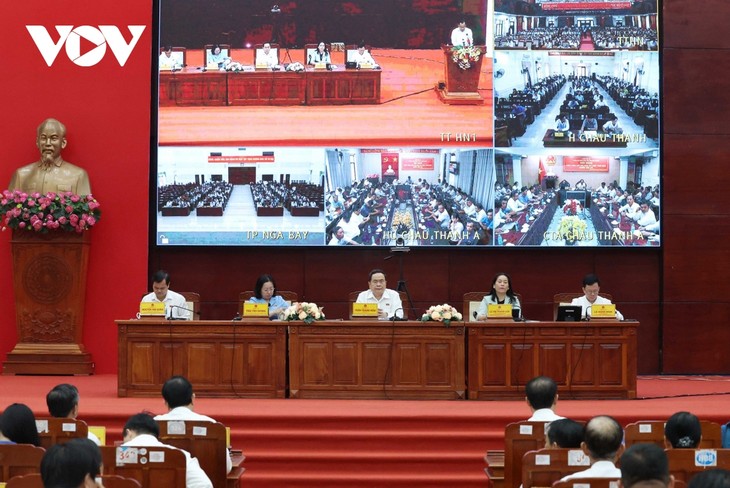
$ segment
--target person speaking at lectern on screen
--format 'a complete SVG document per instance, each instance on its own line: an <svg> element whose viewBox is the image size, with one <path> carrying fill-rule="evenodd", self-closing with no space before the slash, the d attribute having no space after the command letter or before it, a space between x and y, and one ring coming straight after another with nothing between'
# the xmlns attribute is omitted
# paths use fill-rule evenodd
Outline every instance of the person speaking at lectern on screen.
<svg viewBox="0 0 730 488"><path fill-rule="evenodd" d="M519 300L513 291L511 284L511 277L505 273L497 273L492 280L492 289L490 294L485 296L482 300L477 311L476 320L485 320L487 316L488 305L493 304L511 304L513 309L522 309Z"/></svg>
<svg viewBox="0 0 730 488"><path fill-rule="evenodd" d="M254 290L254 295L248 301L252 303L268 304L269 308L269 318L277 318L280 312L283 312L286 308L290 306L290 302L284 300L281 296L276 294L276 285L272 276L267 274L262 274L257 280Z"/></svg>
<svg viewBox="0 0 730 488"><path fill-rule="evenodd" d="M603 305L606 304L611 304L611 301L603 297L599 296L600 286L599 278L593 274L589 274L584 277L582 288L584 295L578 298L572 300L571 305L580 305L582 308L582 318L590 317L591 313L591 307L595 304ZM616 309L616 320L624 320L623 315Z"/></svg>
<svg viewBox="0 0 730 488"><path fill-rule="evenodd" d="M146 295L142 298L142 302L160 302L165 304L165 317L180 320L191 320L191 312L188 308L184 296L169 289L170 277L168 273L163 270L158 270L152 277L152 286L153 292Z"/></svg>
<svg viewBox="0 0 730 488"><path fill-rule="evenodd" d="M451 36L451 42L452 46L472 46L474 43L474 39L472 31L470 28L466 27L466 21L463 19L461 19L457 27L452 31Z"/></svg>
<svg viewBox="0 0 730 488"><path fill-rule="evenodd" d="M385 272L380 269L374 269L369 273L368 284L369 289L360 293L356 299L356 303L378 303L378 318L384 320L390 319L394 317L403 318L403 305L399 294L397 291L387 288L387 284Z"/></svg>
<svg viewBox="0 0 730 488"><path fill-rule="evenodd" d="M10 180L9 190L17 190L29 193L37 192L45 195L50 192L58 193L69 192L79 195L87 195L91 193L90 181L85 170L64 160L61 154L67 143L65 125L52 117L43 121L37 129L37 136L36 143L40 153L40 160L17 169Z"/></svg>

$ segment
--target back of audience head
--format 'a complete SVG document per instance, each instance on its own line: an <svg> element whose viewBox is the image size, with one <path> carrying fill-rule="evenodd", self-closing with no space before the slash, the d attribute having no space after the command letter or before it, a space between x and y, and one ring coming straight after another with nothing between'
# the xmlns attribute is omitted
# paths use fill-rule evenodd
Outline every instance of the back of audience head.
<svg viewBox="0 0 730 488"><path fill-rule="evenodd" d="M101 452L98 446L88 439L78 438L63 444L57 444L50 447L43 456L40 467L41 477L45 488L61 488L98 487L94 479L101 474L101 467L102 461Z"/></svg>
<svg viewBox="0 0 730 488"><path fill-rule="evenodd" d="M589 456L593 462L600 460L615 460L618 456L622 447L623 437L623 430L620 424L613 417L603 415L594 417L586 424L584 444L584 450Z"/></svg>
<svg viewBox="0 0 730 488"><path fill-rule="evenodd" d="M553 379L545 376L539 376L530 380L526 386L526 400L533 410L537 410L547 408L552 408L558 400L557 385Z"/></svg>
<svg viewBox="0 0 730 488"><path fill-rule="evenodd" d="M184 376L173 376L166 381L162 389L162 395L169 409L172 409L183 406L187 406L193 403L194 396L192 384Z"/></svg>
<svg viewBox="0 0 730 488"><path fill-rule="evenodd" d="M59 384L49 391L46 397L46 401L49 413L52 417L61 418L75 418L78 412L76 411L79 401L79 395L78 390L74 385L68 384Z"/></svg>
<svg viewBox="0 0 730 488"><path fill-rule="evenodd" d="M159 437L159 426L150 413L138 413L129 418L123 429L123 437L126 442L139 435L147 434L155 437Z"/></svg>
<svg viewBox="0 0 730 488"><path fill-rule="evenodd" d="M672 415L667 421L664 428L665 442L665 447L682 448L697 448L702 438L701 425L699 419L690 412L681 411Z"/></svg>
<svg viewBox="0 0 730 488"><path fill-rule="evenodd" d="M730 488L730 471L723 469L712 469L708 470L702 471L692 477L688 484L688 488Z"/></svg>
<svg viewBox="0 0 730 488"><path fill-rule="evenodd" d="M40 440L37 429L34 414L26 404L14 403L7 407L0 418L0 431L4 437L13 442L19 444L31 444L36 446L40 446Z"/></svg>
<svg viewBox="0 0 730 488"><path fill-rule="evenodd" d="M665 450L653 443L639 443L633 445L624 452L620 458L621 480L621 487L626 488L673 487L674 479L670 476L668 459Z"/></svg>
<svg viewBox="0 0 730 488"><path fill-rule="evenodd" d="M546 448L580 448L584 438L585 428L582 424L571 419L564 418L552 421L547 425L546 432Z"/></svg>

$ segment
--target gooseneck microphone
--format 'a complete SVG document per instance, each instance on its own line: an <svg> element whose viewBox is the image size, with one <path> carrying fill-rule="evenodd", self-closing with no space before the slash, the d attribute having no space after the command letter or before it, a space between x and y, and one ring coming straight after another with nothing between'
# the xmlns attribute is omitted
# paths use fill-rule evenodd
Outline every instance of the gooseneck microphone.
<svg viewBox="0 0 730 488"><path fill-rule="evenodd" d="M194 316L195 311L191 309L184 307L176 305L168 305L169 315L166 320L191 320ZM174 309L180 309L188 312L192 315L190 319L183 317L174 317L172 311Z"/></svg>

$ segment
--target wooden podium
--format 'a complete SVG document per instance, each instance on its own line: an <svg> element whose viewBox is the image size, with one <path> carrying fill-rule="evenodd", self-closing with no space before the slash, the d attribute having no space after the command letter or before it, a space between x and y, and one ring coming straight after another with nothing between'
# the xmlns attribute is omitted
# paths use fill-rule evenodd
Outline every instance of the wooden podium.
<svg viewBox="0 0 730 488"><path fill-rule="evenodd" d="M75 374L90 374L94 371L91 355L86 352L82 343L86 277L90 244L90 233L56 232L41 234L31 231L15 230L11 241L18 341L13 350L8 354L3 370L3 374L40 374L44 375Z"/></svg>
<svg viewBox="0 0 730 488"><path fill-rule="evenodd" d="M480 53L479 60L470 62L470 68L463 69L459 65L453 58L454 50L459 49L449 45L442 45L442 49L444 57L444 72L445 86L440 85L436 88L440 99L443 103L458 105L478 105L484 103L484 98L478 93L478 87L482 63L486 50L486 46L473 46L474 49L478 49Z"/></svg>

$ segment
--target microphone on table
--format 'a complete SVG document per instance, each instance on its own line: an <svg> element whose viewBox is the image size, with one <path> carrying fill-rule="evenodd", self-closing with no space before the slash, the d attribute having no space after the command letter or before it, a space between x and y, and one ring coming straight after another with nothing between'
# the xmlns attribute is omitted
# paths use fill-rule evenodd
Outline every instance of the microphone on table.
<svg viewBox="0 0 730 488"><path fill-rule="evenodd" d="M407 321L407 318L397 316L398 311L404 312L403 311L405 310L403 308L399 308L394 311L393 316L389 319L394 325L394 322L399 321Z"/></svg>
<svg viewBox="0 0 730 488"><path fill-rule="evenodd" d="M243 318L240 313L237 313L235 317L231 320L234 321L242 321Z"/></svg>
<svg viewBox="0 0 730 488"><path fill-rule="evenodd" d="M185 307L174 305L168 305L168 309L170 310L170 314L167 318L167 320L188 320L187 318L181 317L173 317L172 313L172 309L177 308L185 311L190 312L192 318L194 315L195 311L187 308Z"/></svg>
<svg viewBox="0 0 730 488"><path fill-rule="evenodd" d="M592 305L587 306L585 312L585 316L582 320L587 322L591 320L591 318L589 314L589 310L590 312L592 308Z"/></svg>
<svg viewBox="0 0 730 488"><path fill-rule="evenodd" d="M477 318L478 315L476 310L474 311L473 311L472 315L474 319L478 319Z"/></svg>

